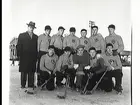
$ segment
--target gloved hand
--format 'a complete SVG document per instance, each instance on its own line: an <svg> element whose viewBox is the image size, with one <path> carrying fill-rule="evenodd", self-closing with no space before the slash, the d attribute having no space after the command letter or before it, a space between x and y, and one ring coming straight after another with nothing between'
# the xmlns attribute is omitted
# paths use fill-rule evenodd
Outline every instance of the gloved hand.
<svg viewBox="0 0 140 105"><path fill-rule="evenodd" d="M88 76L89 78L93 78L91 77L95 74L93 73L89 73Z"/></svg>
<svg viewBox="0 0 140 105"><path fill-rule="evenodd" d="M74 69L76 69L80 66L78 64L74 64Z"/></svg>
<svg viewBox="0 0 140 105"><path fill-rule="evenodd" d="M91 68L89 65L87 67L86 65L84 69L89 70Z"/></svg>
<svg viewBox="0 0 140 105"><path fill-rule="evenodd" d="M113 56L117 56L118 54L118 53L115 49L113 52Z"/></svg>
<svg viewBox="0 0 140 105"><path fill-rule="evenodd" d="M55 77L55 73L54 75L53 71L51 71L50 77L53 78Z"/></svg>

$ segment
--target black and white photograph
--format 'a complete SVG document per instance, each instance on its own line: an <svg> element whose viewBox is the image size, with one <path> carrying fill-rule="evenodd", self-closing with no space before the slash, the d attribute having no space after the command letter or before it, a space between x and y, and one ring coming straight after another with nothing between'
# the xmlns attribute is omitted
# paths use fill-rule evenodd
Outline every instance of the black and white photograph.
<svg viewBox="0 0 140 105"><path fill-rule="evenodd" d="M7 46L8 50L7 55L7 72L6 76L9 80L8 93L8 101L9 105L132 105L132 35L131 12L131 0L9 0L10 18L10 25L7 24L7 31L11 33L5 37L8 37Z"/></svg>

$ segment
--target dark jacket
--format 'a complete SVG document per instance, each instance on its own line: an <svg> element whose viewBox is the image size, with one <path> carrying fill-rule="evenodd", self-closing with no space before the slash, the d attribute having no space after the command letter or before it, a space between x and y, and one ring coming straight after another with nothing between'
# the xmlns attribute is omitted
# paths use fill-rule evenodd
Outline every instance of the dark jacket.
<svg viewBox="0 0 140 105"><path fill-rule="evenodd" d="M24 32L24 33L19 34L17 46L17 55L20 60L19 72L35 72L36 68L37 54L37 44L38 36L34 34L33 33L32 38L29 36L28 32Z"/></svg>

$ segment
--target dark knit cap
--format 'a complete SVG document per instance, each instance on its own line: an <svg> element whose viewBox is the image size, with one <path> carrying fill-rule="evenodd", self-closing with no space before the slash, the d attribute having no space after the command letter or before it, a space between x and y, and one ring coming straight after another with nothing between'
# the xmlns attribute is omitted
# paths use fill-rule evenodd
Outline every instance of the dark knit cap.
<svg viewBox="0 0 140 105"><path fill-rule="evenodd" d="M65 28L61 26L57 29L59 30L61 29L65 30Z"/></svg>
<svg viewBox="0 0 140 105"><path fill-rule="evenodd" d="M69 31L72 32L76 32L76 31L75 27L71 27Z"/></svg>
<svg viewBox="0 0 140 105"><path fill-rule="evenodd" d="M108 28L112 28L115 29L115 25L112 24L108 26Z"/></svg>
<svg viewBox="0 0 140 105"><path fill-rule="evenodd" d="M64 51L70 51L71 53L71 48L67 46L67 47L64 48Z"/></svg>
<svg viewBox="0 0 140 105"><path fill-rule="evenodd" d="M46 25L45 28L45 30L52 30L50 26L48 25Z"/></svg>

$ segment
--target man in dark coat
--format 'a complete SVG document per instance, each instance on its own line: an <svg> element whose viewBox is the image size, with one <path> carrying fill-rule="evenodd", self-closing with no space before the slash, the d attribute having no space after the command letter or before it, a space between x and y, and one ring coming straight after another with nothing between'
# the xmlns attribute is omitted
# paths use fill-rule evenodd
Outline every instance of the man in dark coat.
<svg viewBox="0 0 140 105"><path fill-rule="evenodd" d="M17 46L17 56L19 57L20 63L19 68L19 72L21 72L21 88L25 88L27 79L27 75L28 77L28 88L31 90L33 89L34 85L34 74L36 69L37 53L37 44L38 36L33 33L33 31L36 27L35 28L35 23L31 21L28 25L28 30L26 32L19 34ZM26 92L29 93L33 94L33 91L28 91Z"/></svg>

